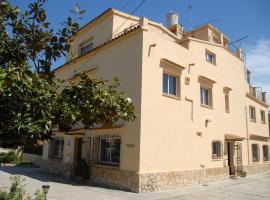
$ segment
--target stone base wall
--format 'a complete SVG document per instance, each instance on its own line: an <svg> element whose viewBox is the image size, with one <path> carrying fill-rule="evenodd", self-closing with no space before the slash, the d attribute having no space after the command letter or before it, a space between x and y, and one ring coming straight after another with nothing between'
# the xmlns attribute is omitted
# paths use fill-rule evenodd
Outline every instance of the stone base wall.
<svg viewBox="0 0 270 200"><path fill-rule="evenodd" d="M169 172L147 173L143 173L139 174L135 172L127 171L122 171L118 169L105 166L96 166L91 168L91 175L90 180L95 183L116 188L133 192L151 192L171 189L175 189L187 186L194 184L204 183L226 178L228 177L228 167L220 168L214 168L193 170L177 171Z"/></svg>
<svg viewBox="0 0 270 200"><path fill-rule="evenodd" d="M139 192L151 192L164 190L175 189L188 186L190 185L209 182L221 179L228 177L228 168L226 167L218 168L198 169L194 170L174 171L168 172L148 173L140 174L139 178L140 180L139 188Z"/></svg>
<svg viewBox="0 0 270 200"><path fill-rule="evenodd" d="M265 163L263 164L257 164L247 165L243 166L243 171L247 172L247 174L252 174L261 172L270 171L270 163Z"/></svg>
<svg viewBox="0 0 270 200"><path fill-rule="evenodd" d="M115 167L105 166L100 165L96 165L92 167L91 166L90 175L90 182L101 185L116 188L123 190L135 192L139 192L139 187L138 189L139 183L139 177L137 173L136 172L128 171L122 171Z"/></svg>
<svg viewBox="0 0 270 200"><path fill-rule="evenodd" d="M40 166L40 165L42 161L42 157L41 155L37 155L33 154L23 153L22 156L22 160L23 160L34 163L35 165Z"/></svg>
<svg viewBox="0 0 270 200"><path fill-rule="evenodd" d="M67 163L63 163L62 160L52 159L48 159L50 160L41 160L40 165L39 165L41 169L47 172L56 174L68 177L71 177L73 173L72 172L73 169L72 164Z"/></svg>

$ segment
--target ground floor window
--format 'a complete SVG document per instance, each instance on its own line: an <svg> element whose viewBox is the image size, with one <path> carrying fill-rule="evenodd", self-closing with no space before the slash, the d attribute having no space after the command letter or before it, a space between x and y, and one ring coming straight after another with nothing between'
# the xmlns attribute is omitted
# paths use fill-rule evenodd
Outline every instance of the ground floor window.
<svg viewBox="0 0 270 200"><path fill-rule="evenodd" d="M212 144L212 158L215 159L220 159L222 157L222 153L220 152L222 152L222 148L221 141L213 141Z"/></svg>
<svg viewBox="0 0 270 200"><path fill-rule="evenodd" d="M267 145L263 145L263 161L269 161L269 146Z"/></svg>
<svg viewBox="0 0 270 200"><path fill-rule="evenodd" d="M104 138L101 138L100 140L99 157L99 162L103 163L112 164L119 164L120 162L120 137L108 137Z"/></svg>
<svg viewBox="0 0 270 200"><path fill-rule="evenodd" d="M258 144L252 144L252 161L254 162L258 162L259 160L259 149Z"/></svg>
<svg viewBox="0 0 270 200"><path fill-rule="evenodd" d="M64 138L62 137L55 137L51 139L50 148L50 156L53 158L62 159L63 157L63 152L64 142Z"/></svg>

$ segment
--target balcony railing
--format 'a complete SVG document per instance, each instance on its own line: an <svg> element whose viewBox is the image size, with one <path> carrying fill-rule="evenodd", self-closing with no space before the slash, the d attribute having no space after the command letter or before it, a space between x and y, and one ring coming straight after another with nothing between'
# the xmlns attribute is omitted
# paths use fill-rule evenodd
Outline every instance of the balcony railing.
<svg viewBox="0 0 270 200"><path fill-rule="evenodd" d="M250 94L261 101L262 101L266 103L266 92L263 92L261 87L254 87L250 86Z"/></svg>

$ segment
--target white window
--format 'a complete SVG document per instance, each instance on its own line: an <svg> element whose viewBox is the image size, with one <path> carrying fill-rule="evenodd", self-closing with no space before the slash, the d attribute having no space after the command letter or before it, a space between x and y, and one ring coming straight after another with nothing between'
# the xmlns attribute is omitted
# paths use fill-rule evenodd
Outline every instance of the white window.
<svg viewBox="0 0 270 200"><path fill-rule="evenodd" d="M110 137L106 138L101 138L100 140L99 157L99 161L100 163L115 164L119 164L120 162L120 137Z"/></svg>
<svg viewBox="0 0 270 200"><path fill-rule="evenodd" d="M61 137L56 137L51 139L50 148L50 156L53 158L62 159L63 157L64 140L62 137Z"/></svg>
<svg viewBox="0 0 270 200"><path fill-rule="evenodd" d="M211 63L214 64L216 64L216 58L215 54L207 50L206 51L206 60Z"/></svg>
<svg viewBox="0 0 270 200"><path fill-rule="evenodd" d="M263 145L263 161L269 161L269 146L267 145Z"/></svg>
<svg viewBox="0 0 270 200"><path fill-rule="evenodd" d="M255 122L256 122L256 111L255 107L251 106L249 106L249 109L250 121Z"/></svg>
<svg viewBox="0 0 270 200"><path fill-rule="evenodd" d="M93 49L93 42L92 42L85 44L81 46L81 55L83 55L87 53Z"/></svg>
<svg viewBox="0 0 270 200"><path fill-rule="evenodd" d="M201 85L200 90L200 99L201 105L208 106L208 107L212 107L212 89Z"/></svg>
<svg viewBox="0 0 270 200"><path fill-rule="evenodd" d="M261 121L262 123L266 123L265 115L265 111L261 110L260 113L261 111Z"/></svg>
<svg viewBox="0 0 270 200"><path fill-rule="evenodd" d="M222 148L221 141L213 141L212 144L212 158L215 159L220 159L222 156Z"/></svg>
<svg viewBox="0 0 270 200"><path fill-rule="evenodd" d="M252 161L254 162L258 162L259 160L259 151L258 144L252 144Z"/></svg>
<svg viewBox="0 0 270 200"><path fill-rule="evenodd" d="M163 74L163 94L166 94L176 96L177 92L177 87L176 82L177 84L177 78L174 76L164 73Z"/></svg>

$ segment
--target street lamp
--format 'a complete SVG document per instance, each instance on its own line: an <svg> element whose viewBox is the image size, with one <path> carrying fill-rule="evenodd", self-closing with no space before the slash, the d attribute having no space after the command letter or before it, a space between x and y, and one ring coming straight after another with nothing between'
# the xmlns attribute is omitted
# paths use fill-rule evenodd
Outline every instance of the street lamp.
<svg viewBox="0 0 270 200"><path fill-rule="evenodd" d="M44 200L48 199L46 197L50 187L49 185L42 185L42 187L45 197L44 195Z"/></svg>

